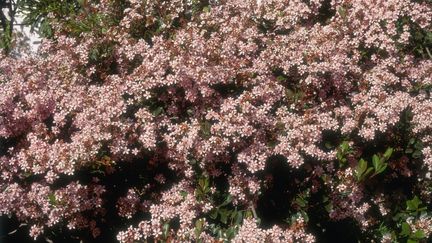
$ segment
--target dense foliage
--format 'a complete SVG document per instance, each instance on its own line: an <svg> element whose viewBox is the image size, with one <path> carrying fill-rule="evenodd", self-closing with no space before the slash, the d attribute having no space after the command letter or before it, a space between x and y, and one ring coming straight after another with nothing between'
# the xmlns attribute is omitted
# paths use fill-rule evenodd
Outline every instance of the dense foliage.
<svg viewBox="0 0 432 243"><path fill-rule="evenodd" d="M143 0L47 1L22 1L28 9L27 21L40 27L46 37L37 55L19 58L2 54L0 64L0 212L28 225L30 237L54 239L67 235L73 239L131 242L323 242L330 239L346 242L420 242L429 240L432 232L432 97L432 5L430 1L384 0L312 0L308 1L266 0Z"/></svg>

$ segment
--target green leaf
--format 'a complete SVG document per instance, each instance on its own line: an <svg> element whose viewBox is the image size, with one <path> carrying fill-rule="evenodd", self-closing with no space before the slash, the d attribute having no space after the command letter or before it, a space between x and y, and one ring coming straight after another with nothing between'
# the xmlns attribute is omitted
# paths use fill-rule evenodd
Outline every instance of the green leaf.
<svg viewBox="0 0 432 243"><path fill-rule="evenodd" d="M421 200L416 196L411 200L409 200L406 202L407 210L415 211L418 210L419 205L421 204Z"/></svg>
<svg viewBox="0 0 432 243"><path fill-rule="evenodd" d="M383 172L387 167L387 163L385 163L385 164L378 168L378 170L376 170L375 174L379 174Z"/></svg>
<svg viewBox="0 0 432 243"><path fill-rule="evenodd" d="M241 224L241 223L243 220L243 214L240 212L238 212L235 219L235 224L237 225Z"/></svg>
<svg viewBox="0 0 432 243"><path fill-rule="evenodd" d="M421 239L426 237L425 233L421 230L417 230L414 234L411 235L411 237L417 239Z"/></svg>
<svg viewBox="0 0 432 243"><path fill-rule="evenodd" d="M326 211L330 213L332 211L333 207L332 203L329 203L327 204L323 207L327 210Z"/></svg>
<svg viewBox="0 0 432 243"><path fill-rule="evenodd" d="M343 7L339 7L338 10L339 15L344 19L346 18L347 14L347 10Z"/></svg>
<svg viewBox="0 0 432 243"><path fill-rule="evenodd" d="M276 140L272 140L268 142L267 145L269 148L275 148L277 146L279 142Z"/></svg>
<svg viewBox="0 0 432 243"><path fill-rule="evenodd" d="M199 221L198 219L195 223L195 237L198 238L199 238L199 237L203 230L204 221L201 218Z"/></svg>
<svg viewBox="0 0 432 243"><path fill-rule="evenodd" d="M342 152L348 152L350 150L349 143L348 141L343 141L340 146Z"/></svg>
<svg viewBox="0 0 432 243"><path fill-rule="evenodd" d="M384 155L385 160L388 160L391 156L394 150L392 149L394 148L388 148L384 154L383 157Z"/></svg>
<svg viewBox="0 0 432 243"><path fill-rule="evenodd" d="M276 78L278 82L279 81L286 81L287 79L287 78L281 75Z"/></svg>
<svg viewBox="0 0 432 243"><path fill-rule="evenodd" d="M211 134L211 128L212 124L208 121L205 121L201 123L201 132L205 139L206 138L210 138Z"/></svg>
<svg viewBox="0 0 432 243"><path fill-rule="evenodd" d="M333 146L330 142L326 142L324 146L328 149L334 148L333 147Z"/></svg>
<svg viewBox="0 0 432 243"><path fill-rule="evenodd" d="M187 192L185 191L180 191L180 195L184 198L183 199L187 196Z"/></svg>
<svg viewBox="0 0 432 243"><path fill-rule="evenodd" d="M157 107L154 111L153 109L152 115L154 116L158 116L163 113L164 110L163 107Z"/></svg>
<svg viewBox="0 0 432 243"><path fill-rule="evenodd" d="M204 8L203 6L203 12L207 13L210 12L210 7L209 6L205 6Z"/></svg>
<svg viewBox="0 0 432 243"><path fill-rule="evenodd" d="M57 201L54 193L50 193L48 196L49 203L52 205L56 205L57 203Z"/></svg>
<svg viewBox="0 0 432 243"><path fill-rule="evenodd" d="M419 141L414 144L414 148L418 150L422 150L423 148L423 143L420 141Z"/></svg>
<svg viewBox="0 0 432 243"><path fill-rule="evenodd" d="M381 166L381 162L379 158L375 153L372 158L373 165L376 172Z"/></svg>
<svg viewBox="0 0 432 243"><path fill-rule="evenodd" d="M412 157L417 159L421 157L422 156L422 152L418 150L416 150L412 155Z"/></svg>
<svg viewBox="0 0 432 243"><path fill-rule="evenodd" d="M363 175L362 174L363 179L367 177L372 173L373 169L371 166L370 169L369 167Z"/></svg>
<svg viewBox="0 0 432 243"><path fill-rule="evenodd" d="M218 215L218 211L216 210L212 210L210 214L209 215L210 218L212 219L216 219Z"/></svg>
<svg viewBox="0 0 432 243"><path fill-rule="evenodd" d="M410 154L414 152L415 151L411 148L407 148L405 151L405 153Z"/></svg>
<svg viewBox="0 0 432 243"><path fill-rule="evenodd" d="M169 228L170 227L169 223L165 223L163 226L163 228L162 233L165 238L168 236Z"/></svg>
<svg viewBox="0 0 432 243"><path fill-rule="evenodd" d="M230 227L226 232L226 238L231 239L234 237L236 233L236 229L234 227Z"/></svg>
<svg viewBox="0 0 432 243"><path fill-rule="evenodd" d="M249 210L245 212L244 218L253 218L253 212Z"/></svg>
<svg viewBox="0 0 432 243"><path fill-rule="evenodd" d="M305 207L307 203L308 202L301 197L297 197L295 200L296 204L301 207Z"/></svg>
<svg viewBox="0 0 432 243"><path fill-rule="evenodd" d="M220 210L219 213L221 222L225 224L227 223L228 215L228 211L224 209L222 210Z"/></svg>
<svg viewBox="0 0 432 243"><path fill-rule="evenodd" d="M367 168L367 161L363 160L365 159L360 159L357 169L357 172L360 177L366 170Z"/></svg>
<svg viewBox="0 0 432 243"><path fill-rule="evenodd" d="M223 207L227 205L232 202L232 196L230 195L229 194L221 205L219 205L219 207Z"/></svg>
<svg viewBox="0 0 432 243"><path fill-rule="evenodd" d="M401 236L409 236L411 232L411 228L408 223L404 222L403 221L401 228L402 226L402 229L400 233Z"/></svg>

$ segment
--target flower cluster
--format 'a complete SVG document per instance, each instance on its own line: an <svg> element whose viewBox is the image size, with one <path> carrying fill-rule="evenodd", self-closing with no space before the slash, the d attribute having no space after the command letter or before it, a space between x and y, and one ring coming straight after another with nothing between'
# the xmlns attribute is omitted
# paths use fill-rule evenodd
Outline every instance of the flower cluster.
<svg viewBox="0 0 432 243"><path fill-rule="evenodd" d="M432 231L429 225L432 215L426 211L431 197L432 147L432 97L432 63L430 54L432 31L432 6L429 1L383 0L372 1L324 0L304 1L270 0L166 1L92 0L76 16L77 20L59 21L52 17L53 38L44 40L37 55L18 58L0 55L0 214L12 216L31 225L30 235L35 238L58 226L71 230L88 229L92 237L107 234L103 231L118 230L117 239L121 242L156 240L187 242L226 240L236 242L314 242L325 236L313 236L312 232L326 232L311 222L340 222L350 219L366 241L428 238ZM406 207L407 211L395 218L396 211ZM87 28L70 29L85 23Z"/></svg>

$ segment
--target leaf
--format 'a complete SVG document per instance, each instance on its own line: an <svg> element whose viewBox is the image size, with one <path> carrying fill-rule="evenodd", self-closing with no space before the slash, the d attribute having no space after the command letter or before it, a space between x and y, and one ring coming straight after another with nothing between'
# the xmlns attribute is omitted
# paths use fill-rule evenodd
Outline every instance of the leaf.
<svg viewBox="0 0 432 243"><path fill-rule="evenodd" d="M281 75L280 75L276 78L278 82L279 80L281 82L282 81L286 81L287 79L287 78Z"/></svg>
<svg viewBox="0 0 432 243"><path fill-rule="evenodd" d="M216 210L212 210L212 211L209 216L211 219L216 219L218 215L218 211Z"/></svg>
<svg viewBox="0 0 432 243"><path fill-rule="evenodd" d="M241 224L241 223L243 220L243 214L240 212L238 212L235 219L235 224L237 225Z"/></svg>
<svg viewBox="0 0 432 243"><path fill-rule="evenodd" d="M205 121L201 123L201 132L204 137L205 138L209 138L211 135L211 128L212 124L208 121Z"/></svg>
<svg viewBox="0 0 432 243"><path fill-rule="evenodd" d="M230 239L234 237L236 232L235 228L234 227L230 227L226 232L225 235L226 233L226 238Z"/></svg>
<svg viewBox="0 0 432 243"><path fill-rule="evenodd" d="M416 150L412 155L412 157L417 159L421 157L422 156L422 152L418 150Z"/></svg>
<svg viewBox="0 0 432 243"><path fill-rule="evenodd" d="M345 18L347 15L347 10L343 7L339 7L338 10L339 15L343 18Z"/></svg>
<svg viewBox="0 0 432 243"><path fill-rule="evenodd" d="M294 99L295 97L295 92L291 89L287 88L285 91L285 96L290 99Z"/></svg>
<svg viewBox="0 0 432 243"><path fill-rule="evenodd" d="M198 183L202 192L206 193L208 191L209 187L209 179L205 177L203 177L199 179Z"/></svg>
<svg viewBox="0 0 432 243"><path fill-rule="evenodd" d="M195 224L195 237L198 239L203 230L204 222L204 220L200 219L196 221Z"/></svg>
<svg viewBox="0 0 432 243"><path fill-rule="evenodd" d="M392 149L394 148L388 148L384 154L383 157L384 155L385 160L388 160L391 156L394 150Z"/></svg>
<svg viewBox="0 0 432 243"><path fill-rule="evenodd" d="M340 147L342 152L348 152L350 148L349 145L348 141L345 141L341 143Z"/></svg>
<svg viewBox="0 0 432 243"><path fill-rule="evenodd" d="M407 208L407 210L411 210L414 211L418 210L419 205L421 204L421 200L416 196L411 200L409 200L406 202Z"/></svg>
<svg viewBox="0 0 432 243"><path fill-rule="evenodd" d="M180 191L180 195L184 198L183 199L187 196L187 192L185 191Z"/></svg>
<svg viewBox="0 0 432 243"><path fill-rule="evenodd" d="M332 211L333 207L332 203L329 203L324 206L326 210L326 211L330 213Z"/></svg>
<svg viewBox="0 0 432 243"><path fill-rule="evenodd" d="M48 196L49 203L52 205L56 205L57 203L57 201L54 193L50 193Z"/></svg>
<svg viewBox="0 0 432 243"><path fill-rule="evenodd" d="M169 228L170 227L169 223L165 223L163 226L163 228L162 233L164 237L167 237L168 236Z"/></svg>
<svg viewBox="0 0 432 243"><path fill-rule="evenodd" d="M423 148L423 143L420 141L419 141L414 144L414 148L418 150L422 150Z"/></svg>
<svg viewBox="0 0 432 243"><path fill-rule="evenodd" d="M237 207L235 210L231 211L230 218L232 223L233 219L234 221L236 217L239 212L237 211Z"/></svg>
<svg viewBox="0 0 432 243"><path fill-rule="evenodd" d="M400 233L401 236L409 236L411 232L411 228L408 223L404 222L403 221L401 228L402 226L402 229Z"/></svg>
<svg viewBox="0 0 432 243"><path fill-rule="evenodd" d="M223 207L227 205L232 202L232 196L230 195L229 194L221 205L219 205L219 207Z"/></svg>
<svg viewBox="0 0 432 243"><path fill-rule="evenodd" d="M219 211L220 217L221 222L225 224L227 223L228 215L228 211L223 209L224 210L221 210Z"/></svg>
<svg viewBox="0 0 432 243"><path fill-rule="evenodd" d="M370 169L369 167L365 173L364 173L362 177L364 177L362 179L366 178L368 176L372 173L373 169L371 166Z"/></svg>
<svg viewBox="0 0 432 243"><path fill-rule="evenodd" d="M357 167L357 172L360 177L366 170L367 168L367 161L363 160L365 159L360 159L359 163Z"/></svg>
<svg viewBox="0 0 432 243"><path fill-rule="evenodd" d="M405 151L405 153L410 154L414 152L415 151L411 148L407 148Z"/></svg>
<svg viewBox="0 0 432 243"><path fill-rule="evenodd" d="M158 116L163 113L164 110L163 107L157 107L154 111L153 109L152 115L154 116Z"/></svg>
<svg viewBox="0 0 432 243"><path fill-rule="evenodd" d="M418 230L413 234L410 236L416 239L421 239L426 237L425 233L421 230Z"/></svg>
<svg viewBox="0 0 432 243"><path fill-rule="evenodd" d="M379 158L375 153L372 158L373 165L376 172L381 166L381 162Z"/></svg>
<svg viewBox="0 0 432 243"><path fill-rule="evenodd" d="M276 140L272 140L268 142L267 145L269 148L275 148L277 146L279 142Z"/></svg>
<svg viewBox="0 0 432 243"><path fill-rule="evenodd" d="M307 203L306 200L305 200L301 197L297 197L295 201L297 205L301 207L305 207Z"/></svg>
<svg viewBox="0 0 432 243"><path fill-rule="evenodd" d="M375 173L378 174L382 173L387 167L387 163L386 163L383 165L377 170L376 171Z"/></svg>

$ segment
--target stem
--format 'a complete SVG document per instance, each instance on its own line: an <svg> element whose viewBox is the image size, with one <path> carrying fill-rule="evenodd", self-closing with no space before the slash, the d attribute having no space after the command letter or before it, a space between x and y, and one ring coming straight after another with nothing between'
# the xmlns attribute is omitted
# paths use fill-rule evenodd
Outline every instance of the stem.
<svg viewBox="0 0 432 243"><path fill-rule="evenodd" d="M426 50L430 58L432 59L432 55L428 47L425 47Z"/></svg>
<svg viewBox="0 0 432 243"><path fill-rule="evenodd" d="M257 219L258 219L258 217L253 204L251 202L250 207L251 208L254 218Z"/></svg>

